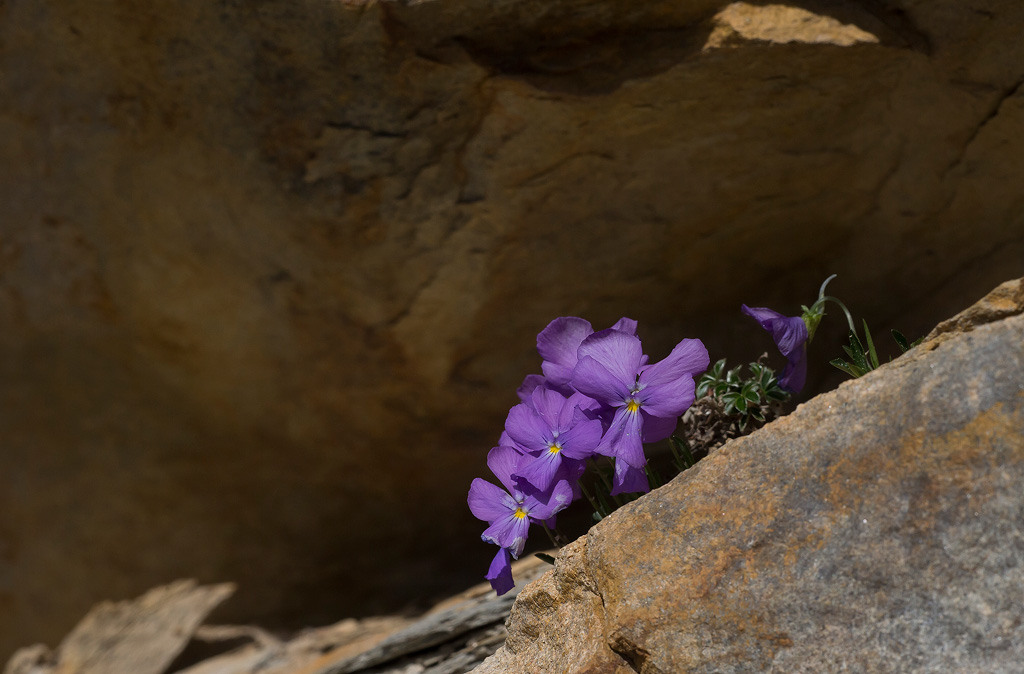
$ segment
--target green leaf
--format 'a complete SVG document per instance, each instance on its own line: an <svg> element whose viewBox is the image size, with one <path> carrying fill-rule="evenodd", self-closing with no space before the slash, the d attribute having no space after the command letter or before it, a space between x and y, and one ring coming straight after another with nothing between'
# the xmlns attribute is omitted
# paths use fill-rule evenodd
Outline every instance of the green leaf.
<svg viewBox="0 0 1024 674"><path fill-rule="evenodd" d="M670 438L670 446L680 465L680 469L684 470L695 465L696 461L687 442L683 439L673 434Z"/></svg>
<svg viewBox="0 0 1024 674"><path fill-rule="evenodd" d="M543 553L535 553L535 557L549 564L554 565L555 563L555 558L549 554ZM597 515L597 513L594 514Z"/></svg>
<svg viewBox="0 0 1024 674"><path fill-rule="evenodd" d="M865 337L867 344L868 351L873 367L870 369L877 369L879 366L879 362L877 354L866 320L862 321L865 332Z"/></svg>
<svg viewBox="0 0 1024 674"><path fill-rule="evenodd" d="M734 405L736 409L742 413L744 413L747 411L748 403L747 399L741 396L737 396Z"/></svg>
<svg viewBox="0 0 1024 674"><path fill-rule="evenodd" d="M852 360L854 365L862 370L862 374L870 370L863 346L859 338L855 332L851 331L849 335L850 347L843 347Z"/></svg>
<svg viewBox="0 0 1024 674"><path fill-rule="evenodd" d="M717 361L713 367L710 374L717 380L721 375L724 370L726 362L724 358Z"/></svg>
<svg viewBox="0 0 1024 674"><path fill-rule="evenodd" d="M844 372L854 378L862 376L863 372L858 373L857 368L851 364L839 358L831 360L829 364Z"/></svg>
<svg viewBox="0 0 1024 674"><path fill-rule="evenodd" d="M906 338L902 333L895 329L891 329L891 333L894 339L899 347L902 354L910 350L911 346Z"/></svg>

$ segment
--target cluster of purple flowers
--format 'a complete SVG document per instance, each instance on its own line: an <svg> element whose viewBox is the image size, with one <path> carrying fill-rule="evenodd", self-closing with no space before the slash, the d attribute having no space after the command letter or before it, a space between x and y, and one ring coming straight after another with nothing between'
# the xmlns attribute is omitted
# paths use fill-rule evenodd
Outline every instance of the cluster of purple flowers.
<svg viewBox="0 0 1024 674"><path fill-rule="evenodd" d="M684 339L661 362L649 363L636 332L637 322L624 317L609 329L595 332L588 321L574 317L561 317L551 322L536 338L544 375L528 375L517 392L522 402L510 410L498 445L488 453L487 464L504 489L477 477L471 485L467 502L474 515L488 524L481 538L500 547L486 576L499 596L512 588L511 560L522 554L530 525L542 523L553 527L556 514L582 495L577 482L584 472L586 459L599 454L615 459L611 494L649 491L643 445L670 437L681 415L694 402L696 376L708 369L709 355L700 339Z"/></svg>

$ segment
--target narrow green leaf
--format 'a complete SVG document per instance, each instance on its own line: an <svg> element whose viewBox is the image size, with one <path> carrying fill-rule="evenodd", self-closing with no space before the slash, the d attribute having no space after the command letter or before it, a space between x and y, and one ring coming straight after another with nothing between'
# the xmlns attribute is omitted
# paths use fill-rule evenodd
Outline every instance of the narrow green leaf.
<svg viewBox="0 0 1024 674"><path fill-rule="evenodd" d="M535 557L549 564L554 565L555 563L555 558L549 554L543 553L535 553Z"/></svg>
<svg viewBox="0 0 1024 674"><path fill-rule="evenodd" d="M892 329L891 333L894 339L898 345L902 353L907 352L911 347L908 341L904 335L896 329Z"/></svg>
<svg viewBox="0 0 1024 674"><path fill-rule="evenodd" d="M839 358L835 358L828 363L833 366L854 378L860 377L852 368L850 364Z"/></svg>
<svg viewBox="0 0 1024 674"><path fill-rule="evenodd" d="M869 367L864 348L859 338L855 332L851 331L849 337L851 353L850 354L854 365L858 366L864 373L872 368Z"/></svg>
<svg viewBox="0 0 1024 674"><path fill-rule="evenodd" d="M684 469L691 467L697 463L686 440L674 435L670 436L670 444L677 455Z"/></svg>
<svg viewBox="0 0 1024 674"><path fill-rule="evenodd" d="M879 366L879 362L877 354L866 320L862 320L863 326L864 327L868 353L870 357L871 363L874 366L870 369L877 369Z"/></svg>

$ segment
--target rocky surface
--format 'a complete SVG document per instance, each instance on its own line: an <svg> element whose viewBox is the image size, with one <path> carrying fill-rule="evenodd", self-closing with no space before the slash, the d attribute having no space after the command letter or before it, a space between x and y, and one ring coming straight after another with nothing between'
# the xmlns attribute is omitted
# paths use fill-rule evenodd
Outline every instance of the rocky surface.
<svg viewBox="0 0 1024 674"><path fill-rule="evenodd" d="M498 649L507 636L504 624L514 599L523 588L551 566L530 555L513 564L517 585L508 593L498 598L486 582L438 604L420 617L386 616L358 620L348 619L327 627L308 629L291 638L282 638L255 626L201 625L211 610L234 591L229 585L197 587L195 581L183 581L153 590L137 600L112 604L108 602L95 607L54 650L40 644L18 650L3 670L3 674L162 674L169 671L184 674L464 674Z"/></svg>
<svg viewBox="0 0 1024 674"><path fill-rule="evenodd" d="M736 311L741 302L795 310L829 272L841 275L832 288L863 315L916 336L1005 277L1019 276L1024 244L1020 185L1024 174L1024 6L1015 0L815 1L784 4L602 0L448 0L375 2L154 0L108 3L30 0L0 4L0 421L0 657L19 644L59 638L99 598L133 596L178 576L239 582L223 619L295 626L387 609L461 586L487 559L462 501L523 375L537 368L533 337L555 315L579 314L602 326L632 315L655 356L684 336L700 336L719 354L760 353L762 336ZM453 566L457 554L478 562Z"/></svg>
<svg viewBox="0 0 1024 674"><path fill-rule="evenodd" d="M4 667L3 674L163 674L186 646L194 633L210 612L233 593L234 587L228 584L200 587L193 581L181 581L171 585L154 589L135 601L105 602L93 608L54 651L41 644L19 650Z"/></svg>
<svg viewBox="0 0 1024 674"><path fill-rule="evenodd" d="M554 570L522 592L513 608L505 647L475 670L476 674L734 672L1018 672L1024 659L1024 311L1023 279L1002 285L980 303L937 328L936 336L884 367L816 398L750 436L732 441L664 487L617 511L560 553Z"/></svg>

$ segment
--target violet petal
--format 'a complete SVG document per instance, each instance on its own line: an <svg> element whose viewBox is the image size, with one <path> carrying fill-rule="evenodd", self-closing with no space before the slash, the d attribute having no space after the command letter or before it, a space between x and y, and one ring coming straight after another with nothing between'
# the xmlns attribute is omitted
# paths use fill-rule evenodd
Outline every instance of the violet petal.
<svg viewBox="0 0 1024 674"><path fill-rule="evenodd" d="M493 590L500 596L514 588L514 581L511 568L511 557L507 549L501 548L495 556L492 561L485 577L490 583Z"/></svg>
<svg viewBox="0 0 1024 674"><path fill-rule="evenodd" d="M468 497L468 505L474 516L491 524L511 514L518 506L514 499L502 489L480 478L475 478L471 484Z"/></svg>
<svg viewBox="0 0 1024 674"><path fill-rule="evenodd" d="M648 493L650 489L646 473L642 468L638 468L631 466L621 459L617 459L615 463L615 470L613 478L613 487L609 494L614 496L623 493L634 493L639 492Z"/></svg>

